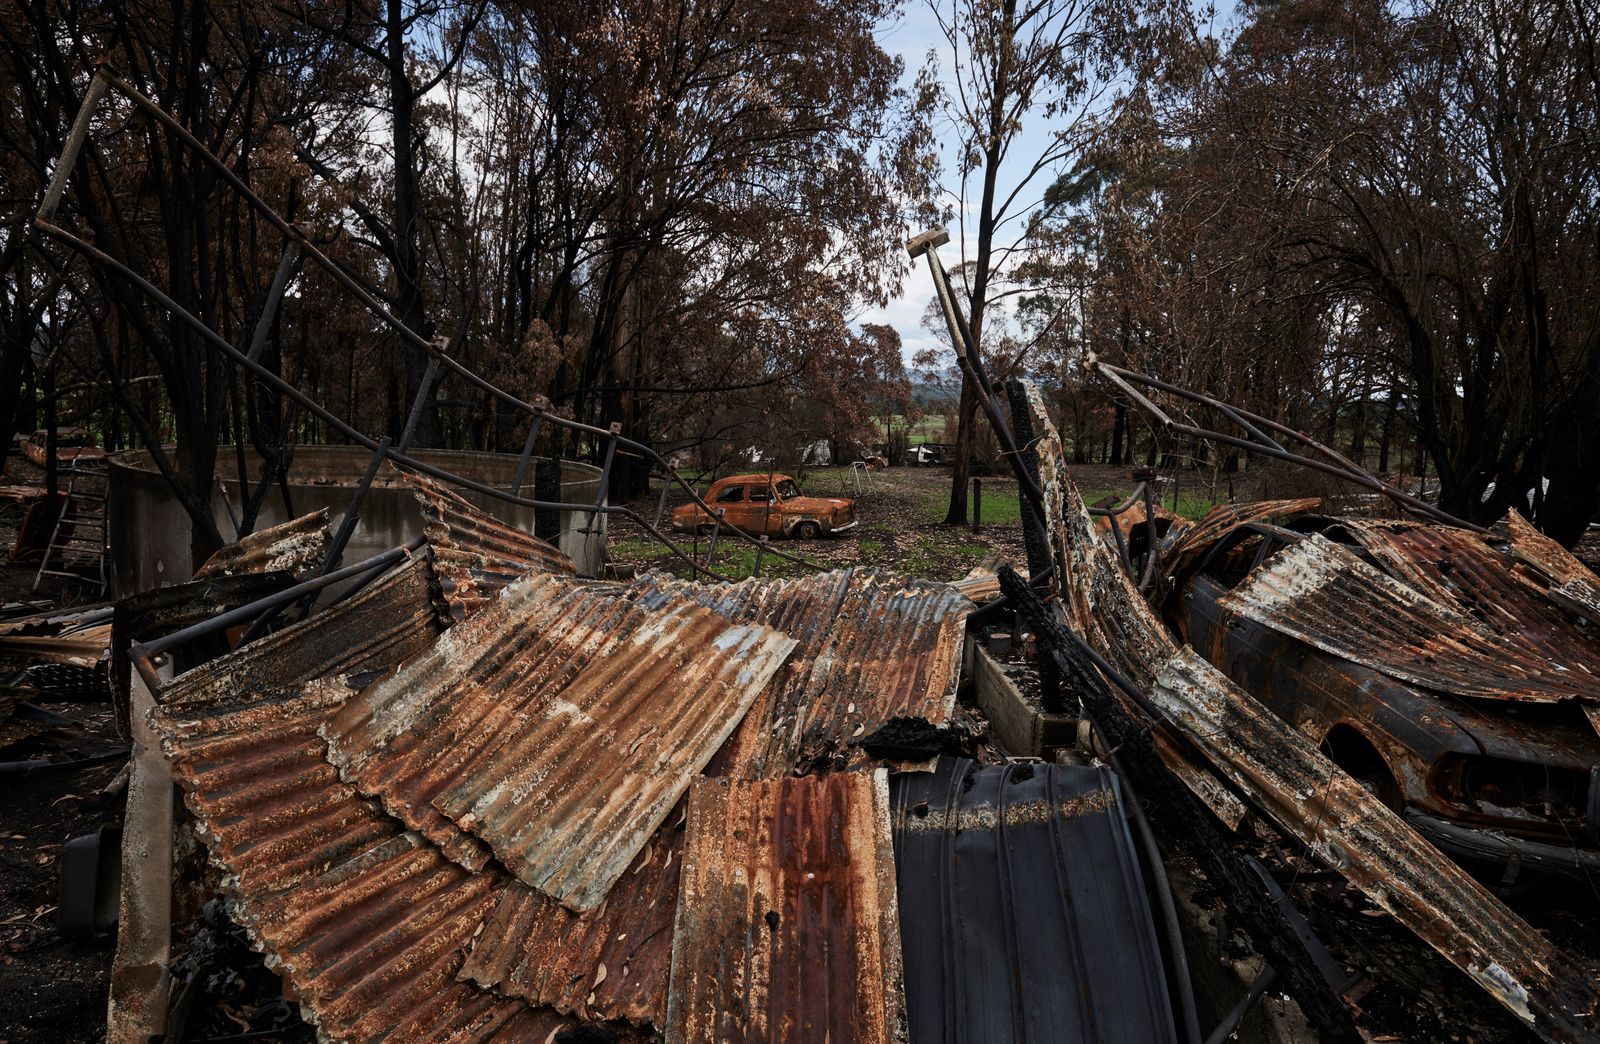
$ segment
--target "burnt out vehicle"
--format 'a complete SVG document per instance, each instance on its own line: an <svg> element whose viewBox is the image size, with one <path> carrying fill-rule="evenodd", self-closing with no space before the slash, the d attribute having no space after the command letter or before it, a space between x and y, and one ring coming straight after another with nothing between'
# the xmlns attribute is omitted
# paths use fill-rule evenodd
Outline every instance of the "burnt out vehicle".
<svg viewBox="0 0 1600 1044"><path fill-rule="evenodd" d="M1524 872L1553 871L1584 879L1600 879L1600 737L1590 719L1600 724L1600 642L1594 631L1518 580L1514 558L1468 531L1414 523L1301 516L1277 526L1255 518L1227 528L1180 565L1161 607L1168 622L1204 657L1311 740L1440 848L1499 884L1512 885Z"/></svg>
<svg viewBox="0 0 1600 1044"><path fill-rule="evenodd" d="M845 532L857 526L854 499L804 496L790 475L771 473L735 475L716 480L703 498L728 523L752 535L783 536L806 540ZM671 517L676 530L710 532L717 520L697 503L690 503L677 507Z"/></svg>

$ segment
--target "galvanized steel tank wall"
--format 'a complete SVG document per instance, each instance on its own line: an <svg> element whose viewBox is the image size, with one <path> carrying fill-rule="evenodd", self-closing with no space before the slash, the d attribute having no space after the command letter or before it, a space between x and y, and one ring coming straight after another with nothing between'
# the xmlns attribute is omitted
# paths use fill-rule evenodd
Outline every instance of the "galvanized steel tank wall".
<svg viewBox="0 0 1600 1044"><path fill-rule="evenodd" d="M187 581L200 563L192 560L190 519L145 451L129 451L110 458L108 490L108 530L114 598ZM365 448L343 446L294 446L289 488L296 516L325 507L337 525L371 456ZM364 501L361 520L344 554L344 563L352 563L422 535L423 520L414 495L391 475L381 474ZM451 451L413 451L417 458L471 479L509 490L519 458L515 455ZM598 575L602 562L605 516L599 516L593 534L579 533L588 523L589 513L563 512L559 545L586 575ZM241 500L234 451L231 446L218 448L212 505L219 529L227 540L234 534L229 508L239 517ZM567 503L591 503L599 492L599 469L578 462L562 461L561 497ZM508 523L533 532L533 510L460 489L462 496ZM257 529L289 520L280 494L276 490L267 497L256 524ZM262 462L253 452L246 451L251 483L259 479ZM522 495L532 496L532 467Z"/></svg>

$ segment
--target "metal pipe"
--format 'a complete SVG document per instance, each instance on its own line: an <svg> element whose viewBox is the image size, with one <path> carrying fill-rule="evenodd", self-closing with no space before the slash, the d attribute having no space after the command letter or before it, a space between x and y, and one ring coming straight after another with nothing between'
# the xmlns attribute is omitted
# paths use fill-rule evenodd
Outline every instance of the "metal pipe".
<svg viewBox="0 0 1600 1044"><path fill-rule="evenodd" d="M432 392L439 369L438 356L432 356L429 361L400 438L398 448L402 453L408 450ZM384 442L389 442L385 437Z"/></svg>
<svg viewBox="0 0 1600 1044"><path fill-rule="evenodd" d="M1275 970L1267 965L1256 978L1245 994L1225 1016L1207 1039L1204 1044L1224 1044L1238 1028L1246 1014L1274 983L1277 977Z"/></svg>
<svg viewBox="0 0 1600 1044"><path fill-rule="evenodd" d="M64 193L70 172L76 165L79 154L85 142L94 111L109 85L98 69L96 76L91 80L47 189L35 216L37 221L46 221L52 218Z"/></svg>
<svg viewBox="0 0 1600 1044"><path fill-rule="evenodd" d="M1402 506L1440 522L1487 534L1487 529L1452 515L1409 495L1367 472L1343 455L1306 435L1270 419L1230 405L1210 396L1108 363L1091 356L1090 367L1117 385L1168 429L1197 438L1210 439L1277 459L1306 466L1379 492ZM1131 387L1130 380L1218 410L1261 441L1252 442L1172 420L1150 400ZM1300 442L1333 461L1333 465L1288 451L1256 427L1269 429Z"/></svg>
<svg viewBox="0 0 1600 1044"><path fill-rule="evenodd" d="M1117 773L1119 783L1127 798L1125 805L1136 836L1145 854L1161 911L1184 1030L1188 1044L1197 1044L1200 1040L1200 1025L1185 947L1175 901L1157 841L1128 775L1114 754L1108 759Z"/></svg>
<svg viewBox="0 0 1600 1044"><path fill-rule="evenodd" d="M512 490L512 495L520 495L526 477L528 465L532 456L541 427L543 415L537 413L533 416L529 429L519 460L514 479Z"/></svg>
<svg viewBox="0 0 1600 1044"><path fill-rule="evenodd" d="M161 688L162 682L152 661L155 656L209 634L253 620L266 610L290 604L303 596L344 580L386 567L410 557L420 541L410 545L393 548L348 567L300 583L251 603L130 648L127 655L153 693Z"/></svg>

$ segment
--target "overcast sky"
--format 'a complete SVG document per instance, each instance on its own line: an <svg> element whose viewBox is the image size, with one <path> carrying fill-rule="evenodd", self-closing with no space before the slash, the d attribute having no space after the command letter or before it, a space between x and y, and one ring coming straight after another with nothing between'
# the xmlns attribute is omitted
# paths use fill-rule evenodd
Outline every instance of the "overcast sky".
<svg viewBox="0 0 1600 1044"><path fill-rule="evenodd" d="M941 73L948 76L950 64L946 44L926 0L908 0L900 16L879 28L878 41L887 52L901 56L905 69L902 82L908 87L926 64L929 49L938 50ZM904 277L900 292L885 308L869 308L858 317L858 322L887 324L899 332L907 365L918 351L939 343L920 321L934 293L925 263L919 263ZM1047 144L1048 126L1038 118L1024 123L1024 129L1001 168L1000 189L1007 192L1027 166ZM947 149L941 158L944 172L944 205L953 211L958 205L959 179ZM948 223L952 241L939 251L947 270L957 268L962 258L959 224L954 218ZM1217 33L1232 19L1234 0L1217 0L1212 32ZM1041 174L1030 187L1030 202L1036 202L1053 177ZM953 136L952 127L935 125L935 134L943 144ZM1020 220L1008 230L1023 227Z"/></svg>

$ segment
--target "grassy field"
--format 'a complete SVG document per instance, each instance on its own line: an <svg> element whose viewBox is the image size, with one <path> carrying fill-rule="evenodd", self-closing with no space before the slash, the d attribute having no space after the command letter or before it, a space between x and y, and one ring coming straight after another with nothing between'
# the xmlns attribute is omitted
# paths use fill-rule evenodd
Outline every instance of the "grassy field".
<svg viewBox="0 0 1600 1044"><path fill-rule="evenodd" d="M952 473L946 468L894 468L858 476L845 467L801 468L794 473L807 495L856 497L859 527L839 537L810 541L773 540L770 548L832 567L858 566L888 569L904 575L946 580L957 579L985 560L1023 562L1019 495L1011 475L982 476L980 533L972 534L969 525L944 525ZM641 568L664 567L688 576L687 567L643 531L620 520L611 529L608 551L613 562ZM1088 504L1105 498L1123 499L1134 487L1125 469L1093 467L1072 469ZM718 542L713 564L718 573L736 579L755 573L756 548L726 534ZM1195 485L1181 491L1176 510L1187 518L1200 518L1214 503ZM760 575L801 575L805 569L770 554L764 555ZM654 517L660 483L634 505L646 518ZM690 534L672 534L690 552L703 556L706 543ZM669 508L688 499L676 488L669 496Z"/></svg>
<svg viewBox="0 0 1600 1044"><path fill-rule="evenodd" d="M926 415L909 427L908 445L919 445L927 443L945 443L945 415L931 414ZM907 430L907 424L903 415L894 415L892 421L895 431ZM880 419L877 423L879 440L886 437L885 427Z"/></svg>

